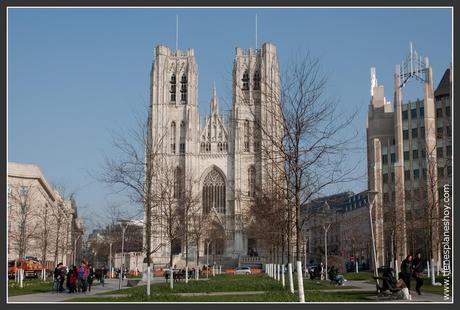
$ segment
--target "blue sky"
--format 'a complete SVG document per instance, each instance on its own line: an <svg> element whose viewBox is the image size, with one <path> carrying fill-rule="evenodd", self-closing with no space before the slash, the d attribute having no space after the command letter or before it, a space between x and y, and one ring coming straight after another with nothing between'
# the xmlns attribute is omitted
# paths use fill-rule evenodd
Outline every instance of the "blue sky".
<svg viewBox="0 0 460 310"><path fill-rule="evenodd" d="M120 201L107 186L94 181L90 174L98 171L105 154L112 154L111 137L114 130L118 132L135 127L134 114L144 111L149 99L149 79L154 47L160 43L175 47L176 15L179 15L179 49L194 48L199 70L199 100L201 115L208 112L213 81L217 87L223 112L231 105L230 86L232 64L236 47L255 47L255 13L259 16L259 43L269 41L277 45L281 69L295 54L307 51L321 60L323 70L329 76L328 95L339 100L341 110L358 110L358 117L350 128L358 130L361 138L356 147L364 150L353 157L360 163L360 172L366 172L365 128L369 98L369 73L371 65L376 67L379 84L384 85L387 99L393 102L393 76L395 65L401 62L407 53L411 40L420 54L430 58L436 88L444 71L452 60L451 9L445 9L250 9L8 9L8 161L39 164L50 182L64 185L70 191L75 191L81 214L88 219L89 227L96 221L104 221L103 210L107 204ZM338 188L330 188L327 193L342 190L362 191L367 187L367 178ZM422 97L421 86L415 83L405 91L409 98ZM121 204L133 211L133 206L121 200Z"/></svg>

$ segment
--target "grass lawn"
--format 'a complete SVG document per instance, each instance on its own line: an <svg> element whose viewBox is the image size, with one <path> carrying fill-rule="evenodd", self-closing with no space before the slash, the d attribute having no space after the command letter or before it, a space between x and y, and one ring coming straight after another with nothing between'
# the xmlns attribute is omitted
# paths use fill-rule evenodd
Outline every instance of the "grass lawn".
<svg viewBox="0 0 460 310"><path fill-rule="evenodd" d="M362 281L368 280L372 281L373 284L374 282L373 277L373 273L371 272L361 272L357 273L353 272L349 272L344 274L345 279L349 280Z"/></svg>
<svg viewBox="0 0 460 310"><path fill-rule="evenodd" d="M52 281L48 281L44 282L40 279L26 279L23 283L23 288L20 288L18 283L13 280L8 280L8 296L15 296L22 295L39 293L48 292L52 292Z"/></svg>
<svg viewBox="0 0 460 310"><path fill-rule="evenodd" d="M127 296L100 298L95 297L75 298L67 301L72 302L298 302L298 294L291 294L286 291L281 291L279 292L273 292L265 294L245 295L198 296L188 297L182 297L171 294L166 294L152 295L149 299L146 295L140 296ZM373 292L341 292L330 293L316 292L306 292L305 298L306 302L369 302L371 296L376 294Z"/></svg>

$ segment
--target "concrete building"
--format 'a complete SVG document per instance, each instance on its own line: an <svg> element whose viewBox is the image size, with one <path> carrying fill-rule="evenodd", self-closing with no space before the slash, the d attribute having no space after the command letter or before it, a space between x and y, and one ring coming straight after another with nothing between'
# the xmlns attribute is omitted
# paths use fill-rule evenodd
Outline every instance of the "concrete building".
<svg viewBox="0 0 460 310"><path fill-rule="evenodd" d="M409 53L402 65L397 65L394 77L394 106L387 101L384 95L384 86L378 85L375 68L371 68L371 101L369 106L367 128L368 164L368 180L370 190L377 192L375 199L374 221L377 249L378 265L394 264L396 259L399 263L406 256L420 251L425 258L432 258L436 261L440 262L440 238L439 191L444 184L451 184L452 151L451 124L451 69L446 70L436 90L433 89L433 79L432 68L428 59L420 57L411 44ZM403 101L403 89L410 79L420 81L423 87L423 100Z"/></svg>
<svg viewBox="0 0 460 310"><path fill-rule="evenodd" d="M305 225L303 230L306 247L307 262L316 262L325 261L325 247L326 229L327 231L327 238L328 256L342 256L345 262L353 261L357 258L360 263L370 264L372 245L369 217L369 211L368 196L366 192L355 194L352 192L345 192L316 199L302 209L302 216L305 220Z"/></svg>
<svg viewBox="0 0 460 310"><path fill-rule="evenodd" d="M279 109L279 73L276 46L267 42L258 50L237 48L233 66L232 109L228 115L219 112L217 89L214 87L210 102L210 112L201 123L198 108L198 67L193 49L183 52L179 50L173 51L162 45L156 47L151 73L151 143L157 155L154 161L155 171L162 171L155 183L164 188L155 188L158 197L163 197L155 214L152 248L161 247L153 256L154 263L169 263L170 246L172 241L173 254L184 258L184 237L173 238L168 237L168 221L165 217L167 207L176 204L186 191L191 193L199 211L206 215L207 224L193 224L198 228L204 225L208 230L198 243L190 246L190 255L195 257L197 249L201 257L205 256L208 245L214 256L234 258L247 254L249 248L261 248L260 244L248 237L246 230L248 223L247 210L254 201L256 190L268 185L267 156L263 154L262 149L267 147L266 142L262 137L263 133L278 136L283 133L272 111Z"/></svg>
<svg viewBox="0 0 460 310"><path fill-rule="evenodd" d="M76 210L72 202L64 199L48 182L38 166L30 164L8 163L8 259L19 259L29 256L34 257L45 263L49 269L61 261L64 265L71 265L74 253L75 227L78 226Z"/></svg>

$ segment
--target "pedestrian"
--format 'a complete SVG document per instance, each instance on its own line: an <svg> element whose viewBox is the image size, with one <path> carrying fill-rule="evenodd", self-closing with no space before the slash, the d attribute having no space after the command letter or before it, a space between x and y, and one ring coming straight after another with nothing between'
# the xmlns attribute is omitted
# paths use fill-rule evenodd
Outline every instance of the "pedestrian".
<svg viewBox="0 0 460 310"><path fill-rule="evenodd" d="M94 271L92 267L90 265L88 269L89 272L87 277L87 281L88 285L87 284L88 292L91 292L91 288L93 283L94 277Z"/></svg>
<svg viewBox="0 0 460 310"><path fill-rule="evenodd" d="M413 258L412 255L408 255L405 260L402 261L401 266L400 278L404 281L406 285L410 292L410 283L412 271L412 262Z"/></svg>
<svg viewBox="0 0 460 310"><path fill-rule="evenodd" d="M416 290L419 296L420 294L421 296L421 290L420 290L423 284L423 278L424 264L421 255L421 253L417 253L417 254L412 264L413 276L415 278L416 282Z"/></svg>
<svg viewBox="0 0 460 310"><path fill-rule="evenodd" d="M69 293L74 293L76 292L77 278L77 271L75 266L73 266L69 271L67 275L67 283L66 285L69 291Z"/></svg>
<svg viewBox="0 0 460 310"><path fill-rule="evenodd" d="M82 262L78 268L77 276L78 274L78 291L85 292L86 292L87 288L87 279L89 272L87 267L84 261L80 261Z"/></svg>
<svg viewBox="0 0 460 310"><path fill-rule="evenodd" d="M100 283L102 284L102 287L104 287L105 281L105 277L107 273L107 271L105 265L104 265L101 271Z"/></svg>
<svg viewBox="0 0 460 310"><path fill-rule="evenodd" d="M55 287L57 292L63 292L64 290L63 285L65 278L63 263L59 263L55 269L54 271L54 275Z"/></svg>

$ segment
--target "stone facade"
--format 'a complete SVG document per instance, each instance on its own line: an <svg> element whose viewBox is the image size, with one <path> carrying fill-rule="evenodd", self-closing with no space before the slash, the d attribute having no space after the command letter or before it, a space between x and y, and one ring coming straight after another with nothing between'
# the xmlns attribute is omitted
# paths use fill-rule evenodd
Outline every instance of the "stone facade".
<svg viewBox="0 0 460 310"><path fill-rule="evenodd" d="M377 250L378 265L393 264L395 260L401 261L406 255L421 252L424 257L440 261L439 236L440 223L439 210L439 189L445 184L451 184L452 150L451 127L451 70L447 68L437 89L433 92L432 68L427 58L422 60L413 49L411 44L411 50L402 67L397 66L394 81L394 107L385 99L383 86L377 84L375 69L371 69L371 101L369 107L367 129L368 161L368 175L369 189L376 192L374 215L374 222ZM408 79L413 77L422 82L424 99L403 103L402 91Z"/></svg>
<svg viewBox="0 0 460 310"><path fill-rule="evenodd" d="M64 200L57 191L51 187L38 166L29 164L8 163L8 259L17 259L27 256L35 257L46 264L49 269L58 262L63 262L64 265L72 265L74 246L76 220L76 211L71 201Z"/></svg>
<svg viewBox="0 0 460 310"><path fill-rule="evenodd" d="M276 48L273 44L265 43L260 50L237 48L233 68L232 109L228 115L219 112L217 91L214 87L210 102L210 112L201 124L198 109L198 69L193 48L185 52L171 50L167 47L161 45L156 48L151 74L151 139L153 147L156 151L155 167L156 171L163 171L161 183L167 184L167 174L173 174L172 186L180 191L189 190L196 199L200 210L212 218L214 225L221 233L219 238L203 237L200 244L189 247L189 254L192 258L197 249L202 257L206 252L208 244L206 238L210 238L210 250L215 255L235 258L248 252L248 238L244 230L248 222L245 215L253 202L257 190L268 184L265 167L266 157L262 152L263 148L267 149L267 142L261 138L266 133L280 134L280 128L276 123L271 112L280 106L276 99L279 94L279 73ZM167 237L167 230L161 222L166 220L159 210L152 220L158 229L152 232L152 248L161 247L153 256L154 263L168 263L170 241ZM184 239L180 238L175 246L174 254L184 254ZM177 200L182 194L173 192L173 198ZM167 204L164 192L161 204ZM253 247L256 240L249 240ZM178 178L184 181L177 185ZM155 188L156 194L160 190Z"/></svg>

